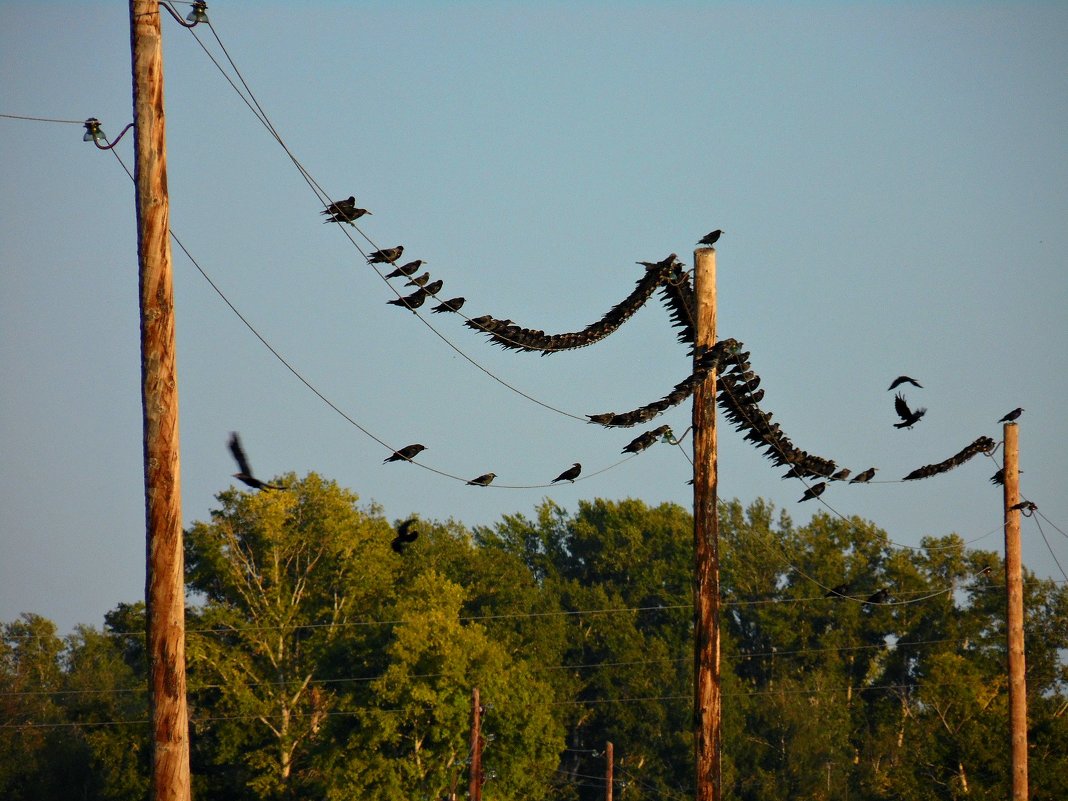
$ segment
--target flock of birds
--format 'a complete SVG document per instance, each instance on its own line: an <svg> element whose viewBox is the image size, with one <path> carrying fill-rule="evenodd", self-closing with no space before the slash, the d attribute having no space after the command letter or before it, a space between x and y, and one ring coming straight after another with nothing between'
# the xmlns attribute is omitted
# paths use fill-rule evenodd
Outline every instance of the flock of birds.
<svg viewBox="0 0 1068 801"><path fill-rule="evenodd" d="M872 466L853 477L850 468L838 468L835 461L812 455L795 447L769 413L758 407L764 393L739 341L724 338L700 354L696 353L695 298L689 274L673 253L659 262L637 262L647 269L631 294L596 322L579 331L553 335L516 325L512 320L486 315L467 319L464 325L488 334L493 342L503 347L546 354L587 346L613 332L660 288L681 342L689 344L694 358L693 372L665 397L629 412L588 415L590 422L609 427L629 427L649 420L689 397L711 372L716 371L723 391L717 397L726 417L776 464L790 468L783 478L822 478L807 488L798 503L821 497L831 481L871 482L878 468ZM397 265L404 253L404 245L372 251L367 258L368 264L393 267L384 279L407 279L405 286L416 289L387 303L414 311L442 291L443 280L432 280L428 270L416 275L426 263L421 258ZM956 467L979 453L991 453L995 443L988 437L981 437L947 460L915 469L902 480L926 478ZM264 482L254 476L237 432L232 433L228 444L239 470L232 476L255 490L283 490L282 486ZM329 203L322 211L327 223L350 223L372 213L358 206L354 196ZM663 425L640 434L623 448L623 453L637 454L659 441L678 444L669 426ZM900 389L895 395L896 429L910 429L926 415L926 407L912 408ZM390 547L399 554L419 536L414 517L400 524ZM427 448L419 442L395 450L383 463L411 461ZM467 300L462 296L440 301L430 310L434 313L459 312ZM583 467L577 461L550 482L576 481ZM489 471L465 482L471 486L490 486L498 474ZM922 385L910 376L900 375L891 382L888 392L906 384L922 389ZM717 228L700 239L696 245L712 247L725 231ZM882 588L866 599L865 603L881 604L889 602L889 589ZM851 590L848 583L831 588L826 597L844 597ZM997 422L1015 422L1025 410L1016 407ZM993 483L1003 483L1003 470L991 477ZM1028 514L1028 501L1016 506Z"/></svg>

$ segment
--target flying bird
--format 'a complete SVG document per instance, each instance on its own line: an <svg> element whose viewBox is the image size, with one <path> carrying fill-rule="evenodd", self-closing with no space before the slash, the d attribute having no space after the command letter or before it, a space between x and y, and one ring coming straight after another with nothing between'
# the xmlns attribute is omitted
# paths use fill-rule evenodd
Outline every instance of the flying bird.
<svg viewBox="0 0 1068 801"><path fill-rule="evenodd" d="M914 379L906 375L901 375L894 379L888 389L889 392L902 384L908 383L918 388L923 388L921 384Z"/></svg>
<svg viewBox="0 0 1068 801"><path fill-rule="evenodd" d="M389 457L384 460L384 463L403 460L410 461L422 451L426 449L424 445L416 443L404 447L396 451Z"/></svg>
<svg viewBox="0 0 1068 801"><path fill-rule="evenodd" d="M1005 415L998 421L999 423L1012 422L1018 419L1023 414L1024 408L1018 407Z"/></svg>
<svg viewBox="0 0 1068 801"><path fill-rule="evenodd" d="M842 583L834 587L827 592L824 597L840 597L845 596L847 592L849 592L851 584L847 583Z"/></svg>
<svg viewBox="0 0 1068 801"><path fill-rule="evenodd" d="M797 502L803 502L807 500L819 497L826 489L827 485L826 482L820 482L813 485L806 490L802 498Z"/></svg>
<svg viewBox="0 0 1068 801"><path fill-rule="evenodd" d="M320 213L324 215L332 215L344 213L352 210L356 208L355 196L351 196L346 199L332 202Z"/></svg>
<svg viewBox="0 0 1068 801"><path fill-rule="evenodd" d="M398 267L385 276L388 279L411 276L425 263L423 260L414 260Z"/></svg>
<svg viewBox="0 0 1068 801"><path fill-rule="evenodd" d="M882 587L867 599L866 603L877 604L884 604L888 602L890 595L888 588Z"/></svg>
<svg viewBox="0 0 1068 801"><path fill-rule="evenodd" d="M407 296L403 296L386 302L391 305L395 305L413 310L423 305L428 295L428 294L423 288L419 288L414 292Z"/></svg>
<svg viewBox="0 0 1068 801"><path fill-rule="evenodd" d="M490 472L479 476L466 482L468 485L487 486L497 477L495 473Z"/></svg>
<svg viewBox="0 0 1068 801"><path fill-rule="evenodd" d="M417 286L422 287L426 285L430 278L430 272L424 272L424 274L411 279L404 286Z"/></svg>
<svg viewBox="0 0 1068 801"><path fill-rule="evenodd" d="M576 478L581 474L581 463L574 463L571 467L564 471L551 482L552 483L563 481L569 481L573 483Z"/></svg>
<svg viewBox="0 0 1068 801"><path fill-rule="evenodd" d="M415 541L418 537L420 532L412 526L417 522L415 517L407 519L398 527L397 534L391 542L391 547L397 554L402 554L406 546Z"/></svg>
<svg viewBox="0 0 1068 801"><path fill-rule="evenodd" d="M1000 468L990 479L990 481L992 484L1004 486L1004 468Z"/></svg>
<svg viewBox="0 0 1068 801"><path fill-rule="evenodd" d="M402 244L395 247L378 250L371 253L368 259L368 264L383 263L393 263L398 260L403 253L404 248Z"/></svg>
<svg viewBox="0 0 1068 801"><path fill-rule="evenodd" d="M918 408L914 411L910 409L902 393L899 392L895 397L895 410L902 421L894 424L894 428L910 428L924 416L926 412L926 408Z"/></svg>
<svg viewBox="0 0 1068 801"><path fill-rule="evenodd" d="M239 467L239 472L231 475L248 486L260 490L280 490L284 487L263 482L252 475L252 471L242 446L237 432L232 432L229 441L229 448Z"/></svg>
<svg viewBox="0 0 1068 801"><path fill-rule="evenodd" d="M872 467L864 471L863 471L850 481L850 483L867 483L873 479L877 469L876 467Z"/></svg>
<svg viewBox="0 0 1068 801"><path fill-rule="evenodd" d="M432 313L456 312L465 304L465 297L456 297L442 302L432 308Z"/></svg>
<svg viewBox="0 0 1068 801"><path fill-rule="evenodd" d="M707 234L696 244L701 245L711 246L716 243L724 231L720 229L717 229Z"/></svg>

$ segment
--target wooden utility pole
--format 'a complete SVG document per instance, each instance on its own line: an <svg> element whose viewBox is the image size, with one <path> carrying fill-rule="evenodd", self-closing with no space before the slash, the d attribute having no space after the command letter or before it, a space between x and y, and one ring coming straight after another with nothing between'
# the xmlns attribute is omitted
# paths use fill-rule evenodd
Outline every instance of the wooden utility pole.
<svg viewBox="0 0 1068 801"><path fill-rule="evenodd" d="M135 139L135 169L141 325L143 431L147 542L146 604L152 756L151 801L187 801L191 798L185 664L184 571L180 493L178 408L173 297L167 185L160 8L158 0L130 0L130 13Z"/></svg>
<svg viewBox="0 0 1068 801"><path fill-rule="evenodd" d="M694 461L694 543L695 565L694 592L695 649L694 654L694 704L696 791L696 801L721 801L721 712L719 614L719 576L717 490L716 375L713 370L694 392L692 417ZM695 360L716 343L716 284L715 249L710 247L694 251L694 276L696 303Z"/></svg>
<svg viewBox="0 0 1068 801"><path fill-rule="evenodd" d="M482 775L481 755L482 749L481 723L482 711L479 690L476 686L472 694L472 721L470 747L471 755L469 778L469 801L481 801Z"/></svg>
<svg viewBox="0 0 1068 801"><path fill-rule="evenodd" d="M1018 424L1011 422L1004 425L1004 454L1003 471L1004 479L1005 567L1007 591L1007 619L1010 732L1011 739L1012 801L1028 801L1027 716L1023 614L1022 561L1020 538L1020 510L1012 508L1019 503L1018 464Z"/></svg>
<svg viewBox="0 0 1068 801"><path fill-rule="evenodd" d="M606 801L613 801L613 786L614 779L613 775L614 765L614 748L613 743L609 741L606 744L605 758L606 756L606 793L605 795Z"/></svg>

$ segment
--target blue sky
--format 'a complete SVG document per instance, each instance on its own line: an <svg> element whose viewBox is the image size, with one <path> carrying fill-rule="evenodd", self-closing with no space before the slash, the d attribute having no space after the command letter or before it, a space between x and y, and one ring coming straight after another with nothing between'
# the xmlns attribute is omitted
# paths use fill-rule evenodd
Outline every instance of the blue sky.
<svg viewBox="0 0 1068 801"><path fill-rule="evenodd" d="M209 7L215 29L290 149L334 198L352 194L373 213L360 228L378 247L403 243L475 316L488 313L550 332L581 329L628 293L646 261L675 252L690 264L695 240L714 227L727 230L718 247L718 333L743 340L766 391L764 405L799 447L890 480L947 457L982 434L1001 439L1000 415L1020 405L1022 491L1056 526L1068 531L1065 376L1068 227L1068 8L1058 3L549 3L219 3ZM225 441L237 429L259 475L316 471L351 488L393 520L410 514L486 525L551 498L571 511L585 497L690 503L690 466L679 450L663 445L571 486L539 487L577 460L588 474L618 463L622 446L647 427L610 432L546 409L488 377L444 341L526 395L574 415L629 409L661 396L688 373L688 361L658 300L596 347L546 357L500 352L449 315L429 315L441 338L410 313L384 303L395 296L335 227L321 225L315 195L190 36L163 19L172 228L238 309L323 394L385 443L428 445L419 462L459 477L494 471L503 487L473 488L414 465L381 463L389 452L348 423L297 381L242 325L179 250L174 249L184 519L205 520L234 469ZM0 120L0 621L30 610L54 619L63 630L144 595L144 530L133 187L112 156L82 142L80 126ZM77 120L96 115L113 137L131 120L128 18L123 4L5 3L0 42L0 113ZM904 545L951 532L1000 552L1001 495L987 480L997 466L984 457L944 476L920 482L831 487L823 498L840 513L871 519ZM819 509L733 431L720 434L720 497L768 498L802 522ZM913 431L895 431L889 381L904 372L922 381L909 400L930 410ZM1023 520L1025 564L1041 575L1063 578L1033 520ZM1068 567L1068 539L1042 521L1056 555ZM681 433L690 415L686 404L663 419ZM209 29L200 27L203 42L222 58ZM116 151L132 166L131 136Z"/></svg>

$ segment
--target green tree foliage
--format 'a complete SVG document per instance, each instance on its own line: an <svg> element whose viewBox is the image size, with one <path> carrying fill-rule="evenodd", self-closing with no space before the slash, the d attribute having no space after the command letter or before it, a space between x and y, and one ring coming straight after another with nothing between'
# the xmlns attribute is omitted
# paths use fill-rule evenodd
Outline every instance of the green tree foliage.
<svg viewBox="0 0 1068 801"><path fill-rule="evenodd" d="M421 536L400 555L389 549L395 527L350 492L313 474L282 477L288 490L268 493L222 492L210 519L187 530L188 643L194 785L198 799L374 798L389 801L460 799L466 794L472 687L482 692L486 801L592 801L603 798L604 745L615 743L617 797L638 801L692 798L692 518L682 507L596 499L568 512L550 501L472 532L456 521L416 523ZM925 538L918 549L897 547L873 523L818 514L801 526L763 501L719 504L725 796L743 801L864 798L877 801L1005 798L1009 783L1004 590L999 554L968 548L957 535ZM0 627L0 798L141 799L148 784L143 605L121 605L107 615L103 632L83 627L61 640L50 622L30 614ZM1068 587L1024 574L1032 798L1068 798L1068 667Z"/></svg>

